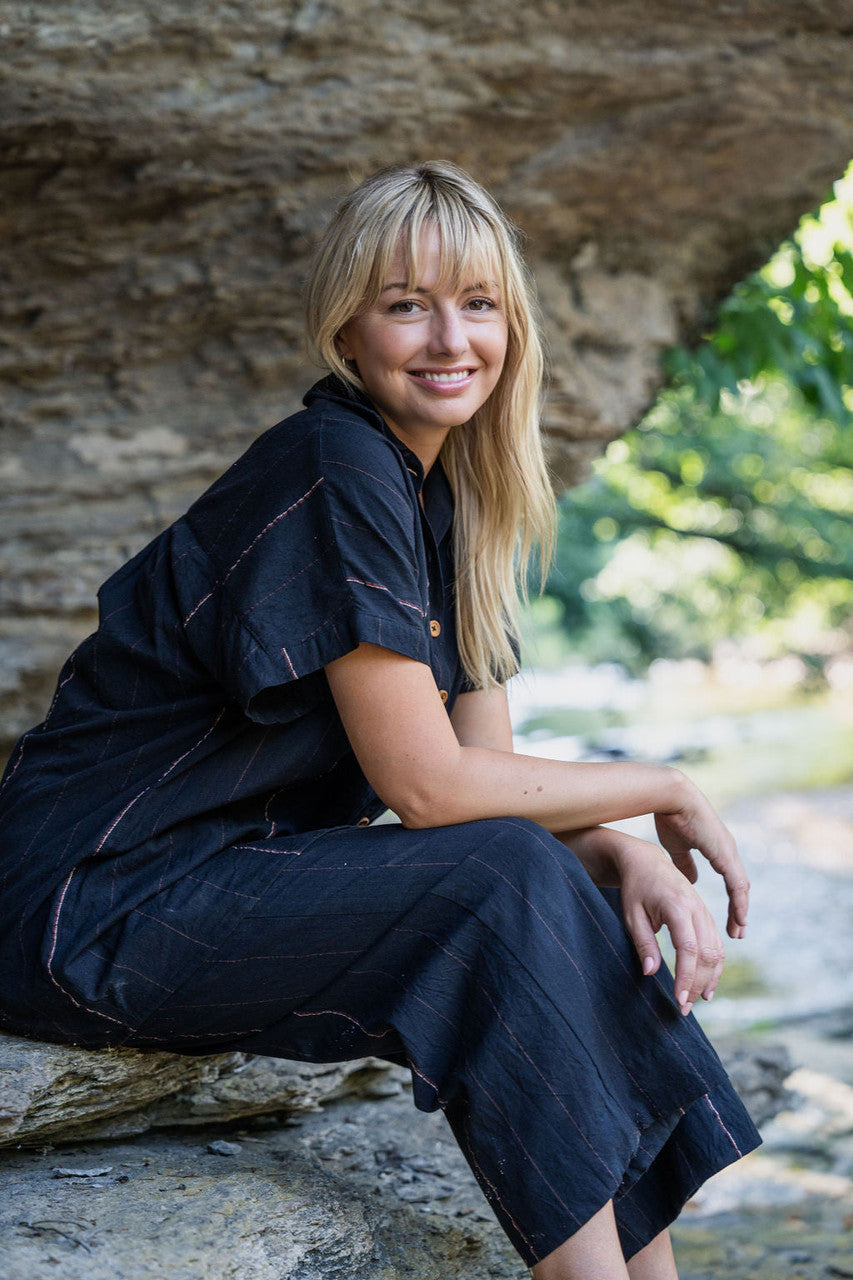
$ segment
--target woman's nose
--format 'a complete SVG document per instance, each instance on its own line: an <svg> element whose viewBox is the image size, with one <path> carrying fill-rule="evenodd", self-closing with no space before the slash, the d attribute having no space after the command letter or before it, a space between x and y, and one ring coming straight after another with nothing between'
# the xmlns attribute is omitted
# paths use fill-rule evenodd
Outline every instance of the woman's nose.
<svg viewBox="0 0 853 1280"><path fill-rule="evenodd" d="M437 355L457 355L467 350L468 340L462 321L455 308L438 308L433 311L430 331L429 348L430 352Z"/></svg>

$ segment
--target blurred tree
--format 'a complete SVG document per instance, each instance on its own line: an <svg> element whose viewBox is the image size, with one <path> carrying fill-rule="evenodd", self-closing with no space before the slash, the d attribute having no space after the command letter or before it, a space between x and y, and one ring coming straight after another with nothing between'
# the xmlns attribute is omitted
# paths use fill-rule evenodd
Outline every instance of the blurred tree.
<svg viewBox="0 0 853 1280"><path fill-rule="evenodd" d="M619 659L635 670L656 656L707 656L722 637L761 636L767 650L792 649L819 663L845 633L853 641L853 171L835 188L835 198L802 224L765 267L739 285L721 309L717 328L696 353L679 348L669 353L670 385L637 429L611 445L591 480L562 499L558 552L546 591L560 602L572 647L589 658Z"/></svg>

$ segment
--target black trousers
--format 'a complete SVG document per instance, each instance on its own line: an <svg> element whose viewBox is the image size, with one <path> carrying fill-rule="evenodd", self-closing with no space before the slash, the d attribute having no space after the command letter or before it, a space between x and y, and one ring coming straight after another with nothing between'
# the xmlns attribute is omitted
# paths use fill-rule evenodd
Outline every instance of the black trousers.
<svg viewBox="0 0 853 1280"><path fill-rule="evenodd" d="M53 910L51 978L54 1037L199 1054L230 1049L307 1061L339 1061L372 1054L409 1066L419 1109L442 1108L498 1220L528 1266L548 1254L613 1198L624 1254L629 1258L668 1225L704 1179L758 1144L758 1136L698 1024L677 1011L668 974L644 978L619 911L618 894L597 889L572 853L536 823L507 817L418 831L391 826L337 828L222 850L199 872L160 894L152 892L133 912L61 958L56 935L75 926ZM76 885L71 914L106 891L109 867L93 865ZM240 859L266 859L270 882L262 894L240 896ZM234 898L229 925L222 929L221 894Z"/></svg>

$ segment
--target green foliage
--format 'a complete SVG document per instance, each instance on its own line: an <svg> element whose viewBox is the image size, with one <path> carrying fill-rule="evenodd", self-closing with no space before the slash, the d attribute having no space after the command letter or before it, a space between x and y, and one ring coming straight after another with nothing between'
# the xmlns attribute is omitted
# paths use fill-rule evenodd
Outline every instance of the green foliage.
<svg viewBox="0 0 853 1280"><path fill-rule="evenodd" d="M716 330L697 352L672 351L667 362L672 381L639 428L611 446L591 481L562 500L558 554L546 589L562 606L564 623L575 649L587 657L617 659L638 670L655 656L706 656L722 637L761 636L768 651L787 647L821 659L853 614L853 177L837 184L836 199L808 220L763 269L738 286L722 308Z"/></svg>

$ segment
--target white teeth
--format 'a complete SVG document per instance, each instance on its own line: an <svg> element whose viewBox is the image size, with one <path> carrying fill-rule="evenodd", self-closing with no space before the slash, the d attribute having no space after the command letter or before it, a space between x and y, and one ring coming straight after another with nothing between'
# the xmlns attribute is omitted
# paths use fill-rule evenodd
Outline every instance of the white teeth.
<svg viewBox="0 0 853 1280"><path fill-rule="evenodd" d="M456 382L463 380L469 375L470 370L463 370L444 373L432 372L418 372L416 376L419 376L429 381L449 383Z"/></svg>

